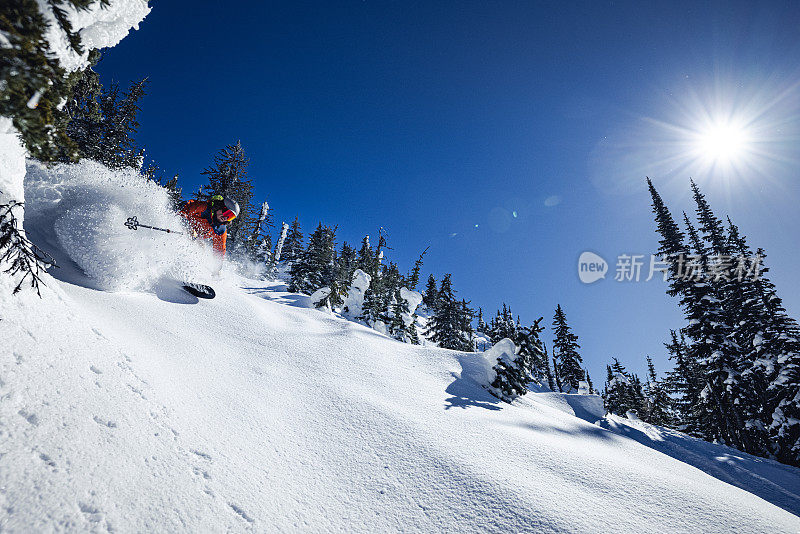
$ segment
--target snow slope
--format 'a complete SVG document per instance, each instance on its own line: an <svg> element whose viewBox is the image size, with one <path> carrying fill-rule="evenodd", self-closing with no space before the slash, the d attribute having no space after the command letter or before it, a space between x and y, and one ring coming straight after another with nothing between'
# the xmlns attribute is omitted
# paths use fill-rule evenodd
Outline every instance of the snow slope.
<svg viewBox="0 0 800 534"><path fill-rule="evenodd" d="M532 392L510 405L500 403L474 381L482 370L481 355L397 343L370 329L306 306L307 297L288 294L280 284L249 280L229 273L215 283L218 298L201 302L178 289L171 280L181 269L167 261L183 243L158 248L155 235L125 233L101 240L103 229L67 223L84 200L122 218L141 192L134 184L130 195L108 192L85 165L46 170L30 166L26 181L26 228L29 236L61 260L40 300L29 293L0 303L0 350L0 531L224 531L617 532L621 531L800 532L800 470L636 422L613 417L595 422L601 414L597 397ZM112 263L126 283L112 290L85 275L95 267L92 256ZM122 248L132 259L128 266L113 252ZM136 247L143 247L150 262L139 261ZM82 188L84 195L64 194ZM193 267L203 273L202 260Z"/></svg>

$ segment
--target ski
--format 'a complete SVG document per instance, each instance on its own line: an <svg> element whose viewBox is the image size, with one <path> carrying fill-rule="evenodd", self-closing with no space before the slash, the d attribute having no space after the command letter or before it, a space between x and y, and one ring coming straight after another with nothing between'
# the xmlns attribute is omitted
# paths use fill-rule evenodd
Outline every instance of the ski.
<svg viewBox="0 0 800 534"><path fill-rule="evenodd" d="M214 289L209 286L201 284L188 282L184 282L182 286L184 290L198 298L209 299L213 299L216 295Z"/></svg>

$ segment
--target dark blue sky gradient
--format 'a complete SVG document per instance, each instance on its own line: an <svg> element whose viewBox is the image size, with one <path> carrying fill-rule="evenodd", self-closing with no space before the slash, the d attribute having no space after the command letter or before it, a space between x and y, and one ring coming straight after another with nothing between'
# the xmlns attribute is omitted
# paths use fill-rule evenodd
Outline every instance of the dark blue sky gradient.
<svg viewBox="0 0 800 534"><path fill-rule="evenodd" d="M597 386L602 385L605 365L613 355L641 374L646 353L652 355L660 372L668 366L662 345L670 329L683 326L677 303L665 295L663 282L619 283L612 279L618 253L650 254L658 246L643 176L650 175L675 214L691 209L688 193L689 170L657 165L659 129L644 117L670 123L679 121L694 93L708 107L734 95L738 104L784 98L762 115L770 135L770 162L733 181L693 173L719 215L731 215L756 246L766 247L773 278L795 317L800 311L797 280L800 183L798 179L798 73L800 8L796 2L578 2L566 7L557 2L193 2L158 1L139 29L106 54L98 69L105 82L150 77L150 93L142 102L140 142L167 173L179 172L185 193L191 194L202 181L199 174L219 148L240 138L249 154L257 199L268 198L278 223L298 215L306 232L320 221L340 228L339 236L352 244L384 225L393 248L389 256L407 270L421 250L430 245L424 269L438 276L450 271L458 294L493 312L505 300L526 324L543 314L549 326L556 303L561 303L583 346L583 356ZM588 287L577 280L577 258L585 249L597 252L612 263L610 277Z"/></svg>

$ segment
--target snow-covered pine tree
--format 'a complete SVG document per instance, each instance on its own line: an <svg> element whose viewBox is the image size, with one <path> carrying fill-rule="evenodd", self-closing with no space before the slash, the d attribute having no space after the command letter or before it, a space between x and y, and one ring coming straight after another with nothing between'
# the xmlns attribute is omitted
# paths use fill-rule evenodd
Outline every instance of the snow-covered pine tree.
<svg viewBox="0 0 800 534"><path fill-rule="evenodd" d="M364 294L362 305L362 312L359 318L364 321L370 326L375 326L378 321L385 322L386 316L383 306L383 302L382 295L385 290L382 277L376 276L370 278L370 282L368 287Z"/></svg>
<svg viewBox="0 0 800 534"><path fill-rule="evenodd" d="M45 35L48 31L48 23L40 10L50 9L59 28L64 32L70 46L75 52L82 53L83 47L79 34L73 30L62 4L69 3L77 9L84 9L96 2L92 0L51 0L45 4L31 0L4 0L0 22L0 32L8 43L0 48L0 110L0 116L10 117L31 156L42 161L52 161L65 154L70 159L77 159L78 155L75 145L66 132L69 118L62 105L69 97L72 85L82 76L80 72L67 73L61 66L58 59L51 52ZM108 5L108 0L101 0L102 4Z"/></svg>
<svg viewBox="0 0 800 534"><path fill-rule="evenodd" d="M479 306L477 314L477 321L476 332L486 334L488 327L484 321L483 317L482 308Z"/></svg>
<svg viewBox="0 0 800 534"><path fill-rule="evenodd" d="M731 358L735 365L735 373L730 373L725 383L728 395L736 410L736 417L741 418L743 441L747 443L748 451L755 454L769 454L767 433L763 418L766 392L768 381L755 353L751 350L755 337L763 333L762 323L767 315L759 308L755 289L749 276L735 277L736 263L730 260L737 252L735 244L731 241L722 222L714 214L708 202L695 183L691 181L691 187L697 208L697 214L701 229L710 254L709 263L713 276L709 276L717 297L721 302L725 320L730 329L730 349L733 353ZM745 263L750 258L744 258Z"/></svg>
<svg viewBox="0 0 800 534"><path fill-rule="evenodd" d="M418 317L416 313L413 313L411 323L408 327L408 342L415 345L419 345L421 343L417 326L417 321Z"/></svg>
<svg viewBox="0 0 800 534"><path fill-rule="evenodd" d="M699 394L704 386L698 364L688 356L688 347L684 333L671 330L671 341L664 344L669 354L669 358L675 362L673 369L667 373L664 383L665 390L670 396L673 409L673 426L677 429L698 437L702 436L701 429L697 427L698 419L695 413L695 407L699 405Z"/></svg>
<svg viewBox="0 0 800 534"><path fill-rule="evenodd" d="M239 239L244 241L249 234L255 221L251 204L253 193L252 181L247 178L249 162L240 140L221 149L213 156L213 164L200 173L208 177L208 184L204 187L203 191L209 198L214 195L221 195L229 197L237 201L240 207L240 214L228 226L228 244L233 249L245 243L238 243Z"/></svg>
<svg viewBox="0 0 800 534"><path fill-rule="evenodd" d="M408 302L402 298L400 288L397 287L390 305L390 310L389 331L393 338L400 341L407 341L409 336L409 330L405 322L405 316L410 313Z"/></svg>
<svg viewBox="0 0 800 534"><path fill-rule="evenodd" d="M697 424L705 439L709 441L719 440L741 450L752 451L744 425L741 408L734 400L741 397L741 378L738 368L739 347L732 340L733 330L710 275L708 262L709 251L685 213L684 219L689 239L697 258L698 268L685 289L682 301L689 324L683 329L692 341L688 349L688 356L697 363L704 383L695 412L699 418Z"/></svg>
<svg viewBox="0 0 800 534"><path fill-rule="evenodd" d="M289 228L289 224L283 221L280 235L278 240L276 244L275 252L272 259L273 265L281 261L284 245L287 239Z"/></svg>
<svg viewBox="0 0 800 534"><path fill-rule="evenodd" d="M512 309L505 303L503 303L502 310L498 310L495 317L491 320L487 333L493 342L506 338L516 341L518 338L518 326L514 321Z"/></svg>
<svg viewBox="0 0 800 534"><path fill-rule="evenodd" d="M425 289L423 293L423 304L429 309L427 310L433 311L437 305L439 292L436 281L433 275L434 274L430 274L427 281Z"/></svg>
<svg viewBox="0 0 800 534"><path fill-rule="evenodd" d="M628 373L624 366L619 362L617 358L613 358L612 364L607 367L607 377L603 395L605 405L608 413L625 416L628 411L634 411L639 417L645 413L645 401L640 382L637 377Z"/></svg>
<svg viewBox="0 0 800 534"><path fill-rule="evenodd" d="M746 350L746 359L750 366L741 373L749 392L757 402L752 405L748 404L748 427L763 429L767 436L766 453L792 465L800 465L800 372L800 329L796 321L789 317L773 284L766 275L770 270L762 263L767 254L760 248L754 253L729 217L728 222L728 239L738 258L735 276L739 289L736 300L741 312L737 326L741 346Z"/></svg>
<svg viewBox="0 0 800 534"><path fill-rule="evenodd" d="M540 323L544 317L540 317L528 328L520 328L518 332L518 353L523 359L525 366L530 372L531 379L541 385L547 384L549 372L547 358L540 335L544 328Z"/></svg>
<svg viewBox="0 0 800 534"><path fill-rule="evenodd" d="M358 269L360 269L374 278L379 275L379 270L377 258L377 254L372 249L370 244L369 235L365 235L362 241L357 257L357 263Z"/></svg>
<svg viewBox="0 0 800 534"><path fill-rule="evenodd" d="M178 184L179 175L175 174L173 177L165 182L162 187L166 189L170 198L173 209L178 210L184 203L182 199L182 188Z"/></svg>
<svg viewBox="0 0 800 534"><path fill-rule="evenodd" d="M391 325L392 319L392 311L391 306L395 296L401 287L402 277L396 265L390 262L389 265L381 265L380 275L372 278L369 287L365 293L362 309L362 318L370 325L375 325L378 321L387 325Z"/></svg>
<svg viewBox="0 0 800 534"><path fill-rule="evenodd" d="M128 167L137 169L141 167L144 157L144 150L136 146L134 136L139 126L137 115L140 110L138 102L145 94L147 78L131 83L127 92L122 92L118 83L112 82L108 89L102 93L100 104L100 112L101 116L100 129L101 136L98 147L92 146L82 147L81 156L99 161L110 168L121 168Z"/></svg>
<svg viewBox="0 0 800 534"><path fill-rule="evenodd" d="M585 377L587 383L589 388L589 394L596 394L597 392L593 386L593 383L589 374L588 370L586 370Z"/></svg>
<svg viewBox="0 0 800 534"><path fill-rule="evenodd" d="M301 256L299 260L293 263L290 271L291 277L289 290L293 292L300 292L310 294L320 288L336 286L336 266L335 229L324 226L319 222L317 229L311 235L306 249ZM341 296L332 296L331 305Z"/></svg>
<svg viewBox="0 0 800 534"><path fill-rule="evenodd" d="M680 298L680 304L685 312L692 298L691 286L693 277L689 271L690 259L690 248L685 242L685 235L675 221L649 177L647 182L658 232L661 237L657 254L665 262L668 276L668 295ZM689 345L685 339L685 332L681 331L679 340L676 332L672 330L672 342L665 344L676 366L668 375L667 381L670 394L675 397L675 405L680 427L698 437L704 437L704 431L695 407L699 405L699 395L704 386L699 366L689 351Z"/></svg>
<svg viewBox="0 0 800 534"><path fill-rule="evenodd" d="M343 242L337 258L337 280L340 288L343 294L348 291L352 283L353 275L357 267L357 257L356 250L346 242Z"/></svg>
<svg viewBox="0 0 800 534"><path fill-rule="evenodd" d="M552 354L552 366L553 380L557 388L552 391L564 392L564 387L563 383L559 374L559 363L557 358L557 354L554 346Z"/></svg>
<svg viewBox="0 0 800 534"><path fill-rule="evenodd" d="M553 324L555 338L553 342L554 361L557 353L558 365L558 377L561 381L560 388L567 393L577 392L579 384L583 377L583 372L581 367L582 359L578 351L580 346L577 342L578 336L572 333L563 310L559 304L554 315Z"/></svg>
<svg viewBox="0 0 800 534"><path fill-rule="evenodd" d="M415 291L417 286L419 282L420 274L423 263L423 259L429 248L430 247L426 247L415 262L414 266L409 274L406 278L404 283L406 288L410 290Z"/></svg>
<svg viewBox="0 0 800 534"><path fill-rule="evenodd" d="M266 266L272 265L272 238L270 234L264 234L257 246L255 253L255 260L260 263ZM270 269L267 269L268 274Z"/></svg>
<svg viewBox="0 0 800 534"><path fill-rule="evenodd" d="M741 386L739 348L733 341L730 311L724 307L721 285L714 278L709 261L710 251L685 214L684 219L689 237L689 245L684 244L684 237L650 180L648 180L658 232L661 236L659 254L666 263L669 279L668 294L680 297L680 303L689 324L682 331L689 339L682 356L684 369L696 369L696 383L688 384L689 401L693 404L691 415L679 407L685 425L707 441L720 440L737 448L750 450L748 436L744 431L744 418L734 400L741 397ZM702 228L710 244L724 250L718 226L709 210L699 205L699 215L704 222ZM693 258L689 255L690 246L695 253Z"/></svg>
<svg viewBox="0 0 800 534"><path fill-rule="evenodd" d="M380 273L382 269L382 263L384 256L384 250L386 249L391 250L391 247L388 247L387 239L387 235L388 235L383 227L379 227L379 234L378 245L375 251L375 266L376 272Z"/></svg>
<svg viewBox="0 0 800 534"><path fill-rule="evenodd" d="M447 273L441 281L436 302L425 333L428 338L437 343L440 347L463 351L473 351L469 340L463 331L464 320L461 302L455 298L455 292L452 288L451 275Z"/></svg>
<svg viewBox="0 0 800 534"><path fill-rule="evenodd" d="M528 393L528 386L532 380L529 355L518 350L513 355L505 353L497 359L496 363L493 367L495 374L495 378L492 382L490 391L504 401L510 403L517 397Z"/></svg>
<svg viewBox="0 0 800 534"><path fill-rule="evenodd" d="M299 221L299 217L295 217L290 227L282 249L281 261L291 264L297 261L302 256L304 248L303 241L303 235Z"/></svg>
<svg viewBox="0 0 800 534"><path fill-rule="evenodd" d="M648 380L645 387L646 400L644 413L642 415L642 419L649 423L664 426L674 426L672 403L672 399L669 394L663 381L658 380L654 365L649 355L646 358L648 369Z"/></svg>
<svg viewBox="0 0 800 534"><path fill-rule="evenodd" d="M466 341L466 343L470 352L475 351L475 332L472 323L474 317L475 311L468 306L471 303L462 298L460 310L462 322L461 327L462 334Z"/></svg>
<svg viewBox="0 0 800 534"><path fill-rule="evenodd" d="M250 258L261 263L266 263L268 254L272 247L271 238L268 233L267 229L273 227L272 218L268 202L265 200L261 206L257 217L255 217L250 234L244 242L244 248Z"/></svg>
<svg viewBox="0 0 800 534"><path fill-rule="evenodd" d="M74 74L75 81L71 88L69 96L63 109L67 117L66 132L75 145L59 147L59 160L63 162L70 162L83 157L95 159L100 150L103 134L103 116L101 112L102 88L98 74L93 68L99 62L101 55L100 50L91 50L88 59L90 66L78 73Z"/></svg>

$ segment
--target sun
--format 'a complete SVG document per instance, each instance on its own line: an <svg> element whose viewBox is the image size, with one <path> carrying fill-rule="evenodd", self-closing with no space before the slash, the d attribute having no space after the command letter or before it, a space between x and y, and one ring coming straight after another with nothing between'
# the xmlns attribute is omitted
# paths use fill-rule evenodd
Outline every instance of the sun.
<svg viewBox="0 0 800 534"><path fill-rule="evenodd" d="M733 80L727 81L721 76L712 80L680 83L665 94L653 93L657 99L650 102L646 116L631 111L626 121L620 123L597 143L589 157L590 180L598 189L615 194L629 194L641 176L657 176L663 179L685 180L690 177L702 185L707 183L726 188L729 193L746 190L762 191L766 181L785 187L796 182L794 178L800 166L800 80L783 78L776 74L773 79Z"/></svg>
<svg viewBox="0 0 800 534"><path fill-rule="evenodd" d="M716 165L731 166L741 162L747 157L751 150L750 146L752 135L745 126L736 121L730 120L721 121L716 120L698 129L695 135L696 153L709 164Z"/></svg>

